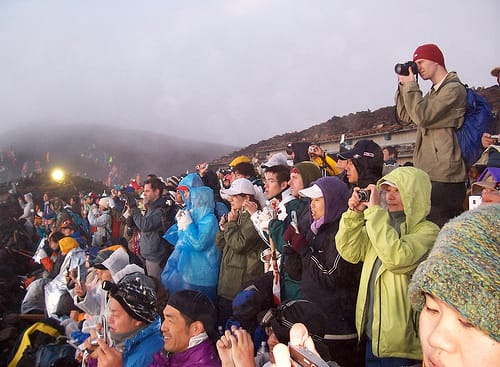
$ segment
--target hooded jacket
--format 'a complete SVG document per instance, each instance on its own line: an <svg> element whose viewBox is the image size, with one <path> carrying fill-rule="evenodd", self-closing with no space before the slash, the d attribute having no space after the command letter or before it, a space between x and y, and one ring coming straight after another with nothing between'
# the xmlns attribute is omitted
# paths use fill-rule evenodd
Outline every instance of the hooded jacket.
<svg viewBox="0 0 500 367"><path fill-rule="evenodd" d="M177 240L173 242L175 247L166 264L161 276L162 283L172 294L178 290L187 289L199 290L212 299L216 300L216 290L220 260L220 252L215 243L215 237L219 228L214 212L214 196L211 188L204 186L200 187L194 187L190 189L186 207L192 221L185 229L179 231L175 224L175 229ZM167 240L171 240L167 231Z"/></svg>
<svg viewBox="0 0 500 367"><path fill-rule="evenodd" d="M461 156L461 152L455 131L462 126L466 109L466 91L455 72L450 72L436 91L432 91L423 97L417 82L406 83L400 86L396 95L396 109L398 118L405 122L414 122L417 126L417 134L413 159L414 165L428 173L432 181L451 183L465 182L466 172L465 164Z"/></svg>
<svg viewBox="0 0 500 367"><path fill-rule="evenodd" d="M373 293L372 351L378 357L394 357L416 359L422 359L421 348L417 334L417 316L411 308L408 296L408 284L414 270L431 249L439 231L439 227L426 219L430 209L431 184L428 175L423 171L414 167L400 167L391 172L378 181L377 188L386 180L396 184L399 190L404 208L405 220L400 226L400 235L389 223L389 212L379 205L374 205L359 213L348 209L342 216L339 230L336 236L337 249L342 257L352 263L363 263L356 308L356 328L360 338L366 333L364 329L366 321L369 283L372 270L378 257L382 263L375 275Z"/></svg>
<svg viewBox="0 0 500 367"><path fill-rule="evenodd" d="M324 311L327 317L326 335L335 335L335 338L351 339L356 337L355 320L355 307L361 269L361 265L354 265L341 258L336 248L335 241L335 235L338 229L340 217L347 207L347 202L350 195L350 191L347 185L336 177L325 177L314 181L312 185L316 184L322 191L325 204L324 222L320 227L316 236L310 228L307 234L308 246L302 254L302 269L301 294L303 298L315 303Z"/></svg>

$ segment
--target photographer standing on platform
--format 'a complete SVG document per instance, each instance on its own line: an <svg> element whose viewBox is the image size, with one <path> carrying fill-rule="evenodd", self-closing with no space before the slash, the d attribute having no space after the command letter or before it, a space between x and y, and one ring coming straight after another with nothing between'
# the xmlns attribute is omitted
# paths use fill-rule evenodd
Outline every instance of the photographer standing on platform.
<svg viewBox="0 0 500 367"><path fill-rule="evenodd" d="M398 90L396 94L396 109L398 118L403 122L409 123L414 122L417 126L417 134L413 160L414 166L423 170L430 175L432 186L430 220L441 226L449 220L461 213L466 192L465 182L466 178L466 166L461 156L461 152L456 135L456 130L462 126L466 107L466 90L455 72L448 72L445 66L444 57L440 49L435 44L425 44L417 48L413 54L413 62L395 65L399 83ZM416 80L417 73L425 80L431 80L433 84L431 90L424 96Z"/></svg>

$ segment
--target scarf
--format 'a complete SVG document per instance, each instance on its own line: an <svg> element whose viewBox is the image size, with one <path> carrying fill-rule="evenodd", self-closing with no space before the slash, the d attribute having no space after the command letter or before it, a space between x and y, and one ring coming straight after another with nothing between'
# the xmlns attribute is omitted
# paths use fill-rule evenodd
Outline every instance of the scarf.
<svg viewBox="0 0 500 367"><path fill-rule="evenodd" d="M322 217L317 220L315 220L311 223L310 228L312 232L316 235L318 233L319 229L324 222L325 218L323 215Z"/></svg>

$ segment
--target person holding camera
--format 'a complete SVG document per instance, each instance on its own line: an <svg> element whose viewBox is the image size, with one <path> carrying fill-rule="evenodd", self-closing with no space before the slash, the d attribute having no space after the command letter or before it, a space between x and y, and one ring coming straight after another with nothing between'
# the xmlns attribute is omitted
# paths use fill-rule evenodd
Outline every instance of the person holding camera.
<svg viewBox="0 0 500 367"><path fill-rule="evenodd" d="M359 338L367 340L365 360L367 367L412 365L423 359L417 333L417 314L411 309L408 297L408 285L411 275L418 265L426 256L432 247L439 231L439 226L425 219L430 210L431 182L428 175L422 170L414 167L399 167L380 179L376 185L371 184L362 190L357 186L348 202L348 209L342 216L339 228L335 238L338 252L347 261L353 263L363 262L356 307L356 327Z"/></svg>
<svg viewBox="0 0 500 367"><path fill-rule="evenodd" d="M162 265L167 257L169 252L167 248L160 237L163 232L163 223L162 202L161 198L165 184L158 178L152 178L144 181L144 202L146 206L146 211L144 215L138 207L134 195L127 195L127 205L130 209L130 213L136 226L141 232L141 236L139 241L140 253L145 260L146 267L148 275L160 280L163 267Z"/></svg>
<svg viewBox="0 0 500 367"><path fill-rule="evenodd" d="M319 145L315 144L311 144L308 148L309 159L319 166L321 170L323 176L333 176L338 175L341 171L337 168L335 160L328 155Z"/></svg>
<svg viewBox="0 0 500 367"><path fill-rule="evenodd" d="M462 205L466 195L466 167L462 157L456 134L456 130L462 126L466 109L467 92L455 72L448 72L445 66L444 57L440 49L435 44L426 44L418 47L413 54L413 61L405 64L396 64L396 71L399 83L396 95L396 111L398 119L405 123L413 123L417 125L417 134L413 158L414 166L423 170L430 176L432 184L431 207L429 219L440 226L463 211ZM416 80L418 74L424 80L430 80L433 85L429 92L424 96Z"/></svg>

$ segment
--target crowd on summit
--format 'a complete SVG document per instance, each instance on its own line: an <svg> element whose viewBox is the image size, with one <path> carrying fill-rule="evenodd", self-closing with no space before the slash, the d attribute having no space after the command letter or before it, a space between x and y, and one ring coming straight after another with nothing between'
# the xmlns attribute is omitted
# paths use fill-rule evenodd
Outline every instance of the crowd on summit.
<svg viewBox="0 0 500 367"><path fill-rule="evenodd" d="M86 193L70 198L43 198L39 213L33 213L34 204L29 192L19 199L27 232L40 239L35 259L45 267L44 275L32 281L21 304L21 313L41 313L57 321L74 347L76 363L89 366L290 366L307 357L314 365L383 367L410 366L500 366L500 331L499 326L500 280L500 147L496 131L484 131L482 142L483 156L470 168L462 158L455 131L463 125L467 93L455 72L448 72L441 49L430 43L415 49L413 60L421 79L433 81L431 91L424 95L410 66L407 75L397 75L396 110L401 121L417 125L417 138L412 164L399 166L396 147L382 147L371 140L362 140L332 157L315 143L295 142L260 164L245 156L235 157L227 169L214 172L206 162L196 166L196 173L162 178L160 172L149 175L145 181L110 187L109 196ZM24 358L21 351L11 360L12 367ZM297 357L296 349L306 349L305 357ZM469 207L469 196L480 200ZM498 78L499 68L491 72Z"/></svg>

